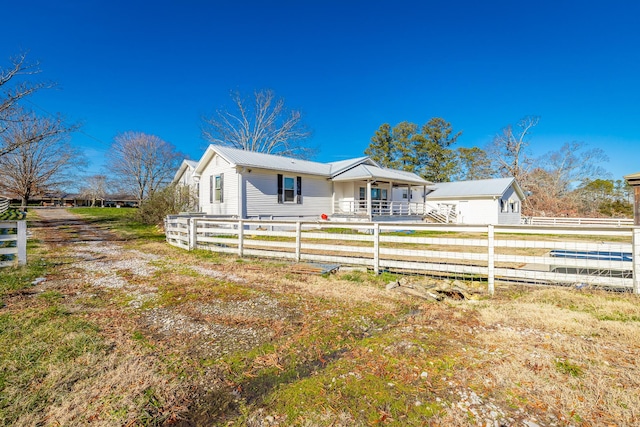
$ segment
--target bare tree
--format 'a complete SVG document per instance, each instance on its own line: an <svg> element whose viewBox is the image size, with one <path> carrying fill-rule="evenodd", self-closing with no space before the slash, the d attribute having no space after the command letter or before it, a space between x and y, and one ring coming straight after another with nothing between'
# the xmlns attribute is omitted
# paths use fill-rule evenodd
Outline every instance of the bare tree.
<svg viewBox="0 0 640 427"><path fill-rule="evenodd" d="M575 216L580 214L584 209L580 207L581 191L577 191L579 184L583 186L595 177L607 177L608 173L599 165L609 159L602 150L598 148L587 149L587 144L580 142L570 142L562 145L558 150L546 153L536 161L537 167L529 176L527 180L527 188L532 194L527 199L527 209L534 215L558 215Z"/></svg>
<svg viewBox="0 0 640 427"><path fill-rule="evenodd" d="M533 116L527 116L519 121L516 126L509 125L502 130L485 149L489 158L494 162L495 168L502 177L514 177L521 185L526 186L526 175L530 171L532 164L532 159L529 154L528 149L529 142L528 139L532 130L539 122L539 117Z"/></svg>
<svg viewBox="0 0 640 427"><path fill-rule="evenodd" d="M3 179L0 183L0 189L17 198L21 199L21 204L24 209L32 197L40 195L50 191L58 190L72 182L71 178L74 172L84 165L84 159L81 153L68 142L68 135L73 129L65 126L54 119L36 116L32 114L24 121L11 122L0 136L5 145L12 144L16 147L10 152L0 157L0 168L3 174Z"/></svg>
<svg viewBox="0 0 640 427"><path fill-rule="evenodd" d="M91 200L91 207L95 206L96 201L100 201L102 206L104 206L104 201L106 197L108 184L107 176L98 174L87 177L85 181L85 186L82 187L80 192L81 196L87 199Z"/></svg>
<svg viewBox="0 0 640 427"><path fill-rule="evenodd" d="M118 181L118 185L126 191L132 192L136 197L139 203L159 189L169 184L180 163L185 156L175 150L174 146L158 137L140 132L125 132L115 137L110 149L107 153L108 165L110 171Z"/></svg>
<svg viewBox="0 0 640 427"><path fill-rule="evenodd" d="M21 77L33 75L40 72L38 63L28 63L24 53L10 59L11 66L4 68L0 68L0 136L8 131L12 123L33 119L33 115L26 112L24 108L18 103L40 89L53 87L54 83L36 82L21 79ZM18 148L20 144L24 145L33 142L30 140L16 140L12 138L7 139L3 138L0 144L0 157L9 153ZM44 135L32 135L35 139L42 137L48 138L47 129L43 129ZM61 122L61 118L57 121Z"/></svg>
<svg viewBox="0 0 640 427"><path fill-rule="evenodd" d="M309 158L314 154L314 150L300 143L312 135L302 123L302 115L299 111L286 109L283 98L277 98L272 90L261 90L254 92L253 106L237 92L232 92L231 96L234 104L233 110L220 110L212 117L203 117L202 135L204 139L215 144L225 145L244 150L303 158Z"/></svg>

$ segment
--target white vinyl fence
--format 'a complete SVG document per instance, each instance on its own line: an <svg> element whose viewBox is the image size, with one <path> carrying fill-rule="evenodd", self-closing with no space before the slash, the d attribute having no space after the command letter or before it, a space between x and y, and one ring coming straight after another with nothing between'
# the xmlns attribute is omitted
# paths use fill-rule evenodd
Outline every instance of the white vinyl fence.
<svg viewBox="0 0 640 427"><path fill-rule="evenodd" d="M521 219L522 224L538 226L605 226L630 227L634 225L633 219L625 218L581 218L559 217L527 217L523 216Z"/></svg>
<svg viewBox="0 0 640 427"><path fill-rule="evenodd" d="M640 272L640 228L583 227L479 226L436 224L368 223L342 222L238 220L182 216L168 216L165 222L167 243L189 250L198 249L234 254L240 257L253 256L303 261L365 266L377 272L388 271L485 281L489 292L493 294L495 281L590 286L631 290L640 294L638 279Z"/></svg>
<svg viewBox="0 0 640 427"><path fill-rule="evenodd" d="M5 212L9 209L10 204L10 200L8 198L2 197L0 195L0 214L4 213Z"/></svg>
<svg viewBox="0 0 640 427"><path fill-rule="evenodd" d="M3 267L15 265L16 259L19 265L26 264L27 227L25 219L18 221L0 221L0 267Z"/></svg>

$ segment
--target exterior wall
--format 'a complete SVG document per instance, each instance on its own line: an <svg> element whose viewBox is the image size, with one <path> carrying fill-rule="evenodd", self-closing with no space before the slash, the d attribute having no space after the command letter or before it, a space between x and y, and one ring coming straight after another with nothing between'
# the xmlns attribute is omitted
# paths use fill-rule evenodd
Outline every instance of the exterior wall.
<svg viewBox="0 0 640 427"><path fill-rule="evenodd" d="M335 200L338 204L340 209L347 212L354 206L354 202L357 201L359 196L358 191L359 186L352 182L339 182L334 184Z"/></svg>
<svg viewBox="0 0 640 427"><path fill-rule="evenodd" d="M457 201L457 213L459 222L465 224L497 224L499 220L498 215L498 204L497 200L487 199L479 199L475 200Z"/></svg>
<svg viewBox="0 0 640 427"><path fill-rule="evenodd" d="M517 194L512 185L503 195L500 200L501 200L498 206L498 224L507 225L519 225L521 222L521 217L522 201ZM503 212L502 203L506 203L506 212ZM517 202L517 207L513 204Z"/></svg>
<svg viewBox="0 0 640 427"><path fill-rule="evenodd" d="M238 216L238 183L240 176L234 167L216 154L206 166L201 175L199 183L199 200L201 212L211 215ZM223 202L216 201L214 200L212 204L210 200L211 182L211 176L214 176L224 174L223 183Z"/></svg>
<svg viewBox="0 0 640 427"><path fill-rule="evenodd" d="M182 174L177 181L180 185L187 186L191 186L193 185L193 181L192 177L193 173L193 169L189 167L186 167Z"/></svg>
<svg viewBox="0 0 640 427"><path fill-rule="evenodd" d="M412 186L411 189L410 196L407 187L402 186L393 188L392 192L391 201L404 201L416 203L423 203L423 188L418 186ZM404 197L404 194L407 194L407 198Z"/></svg>
<svg viewBox="0 0 640 427"><path fill-rule="evenodd" d="M332 201L333 185L331 181L324 177L291 173L282 173L286 176L302 176L302 203L298 204L294 202L278 203L277 171L254 169L244 174L243 184L245 199L245 217L249 218L275 216L280 218L317 217L324 213L329 215L332 211Z"/></svg>

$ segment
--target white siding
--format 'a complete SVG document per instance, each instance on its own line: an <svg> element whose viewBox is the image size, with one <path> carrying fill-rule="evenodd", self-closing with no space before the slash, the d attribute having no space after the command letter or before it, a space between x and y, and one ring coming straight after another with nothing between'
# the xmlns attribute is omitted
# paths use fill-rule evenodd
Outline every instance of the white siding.
<svg viewBox="0 0 640 427"><path fill-rule="evenodd" d="M459 222L465 224L498 224L498 204L496 200L486 199L472 199L465 202L459 201L457 202L457 213Z"/></svg>
<svg viewBox="0 0 640 427"><path fill-rule="evenodd" d="M272 216L277 217L319 217L322 213L331 214L332 190L332 183L327 178L309 175L303 175L282 173L286 176L302 176L302 203L278 203L277 186L277 178L278 172L264 170L252 169L251 173L244 173L244 191L246 198L246 217L250 218L259 216L264 217Z"/></svg>
<svg viewBox="0 0 640 427"><path fill-rule="evenodd" d="M216 154L205 167L200 178L200 191L199 198L202 212L212 215L238 216L238 183L239 175L234 167ZM216 201L210 202L211 180L211 176L221 175L222 173L224 177L223 182L223 203Z"/></svg>
<svg viewBox="0 0 640 427"><path fill-rule="evenodd" d="M499 215L498 213L499 220L498 224L509 225L513 224L518 226L521 222L521 217L522 201L517 194L512 185L504 194L500 199L503 200L507 203L507 212L503 212L499 204ZM509 202L517 202L518 207L516 212L512 212L512 203Z"/></svg>

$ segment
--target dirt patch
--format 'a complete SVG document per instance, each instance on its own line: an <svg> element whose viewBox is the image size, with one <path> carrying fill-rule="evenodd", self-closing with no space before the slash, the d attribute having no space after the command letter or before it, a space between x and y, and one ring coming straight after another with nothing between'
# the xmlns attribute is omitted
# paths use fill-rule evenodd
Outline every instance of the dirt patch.
<svg viewBox="0 0 640 427"><path fill-rule="evenodd" d="M339 272L328 277L291 274L285 262L266 262L178 250L158 242L126 241L61 209L42 210L30 230L50 251L51 272L42 282L6 297L7 312L38 308L38 298L54 298L67 310L64 315L90 322L104 340L99 352L77 358L68 370L52 367L45 378L59 393L41 413L24 413L17 425L53 424L138 425L515 425L538 426L637 424L640 398L638 377L640 308L632 296L545 289L500 290L493 299L479 292L458 301L450 297L430 300L400 291L406 284L386 290L388 282L365 272Z"/></svg>

